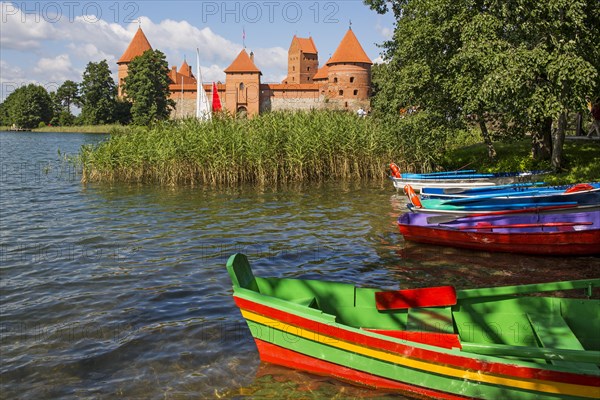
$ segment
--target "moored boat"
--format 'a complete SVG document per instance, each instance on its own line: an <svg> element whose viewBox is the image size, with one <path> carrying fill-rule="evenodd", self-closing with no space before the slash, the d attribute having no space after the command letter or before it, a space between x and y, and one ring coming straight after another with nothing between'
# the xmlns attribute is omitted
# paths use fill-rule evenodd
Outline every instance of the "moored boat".
<svg viewBox="0 0 600 400"><path fill-rule="evenodd" d="M585 189L587 190L600 188L600 183L596 182L572 185L553 185L555 186L546 185L542 182L534 183L521 183L474 188L435 188L425 187L421 189L420 194L422 198L435 199L454 199L467 197L484 196L526 196L546 194L558 194L568 190Z"/></svg>
<svg viewBox="0 0 600 400"><path fill-rule="evenodd" d="M514 213L502 213L474 216L451 216L440 214L407 212L400 216L398 220L399 230L407 241L465 248L476 250L518 253L525 254L575 256L600 254L600 210L580 212Z"/></svg>
<svg viewBox="0 0 600 400"><path fill-rule="evenodd" d="M456 291L450 286L392 291L356 287L350 284L312 280L255 277L245 256L236 253L227 261L227 269L233 284L234 298L254 337L261 360L382 389L405 391L436 398L526 399L597 398L600 394L600 339L597 334L600 329L600 300L581 298L526 296L530 293L586 288L589 296L593 288L600 287L600 279Z"/></svg>
<svg viewBox="0 0 600 400"><path fill-rule="evenodd" d="M404 191L410 201L409 208L414 211L419 209L435 211L465 212L492 211L524 209L538 207L555 207L566 206L593 207L600 206L600 188L587 184L572 186L563 191L529 191L519 194L487 194L445 199L418 197L410 185L404 186Z"/></svg>
<svg viewBox="0 0 600 400"><path fill-rule="evenodd" d="M422 174L414 173L401 173L398 167L392 162L390 166L391 173L390 178L393 182L395 188L399 190L409 183L417 192L425 187L438 188L469 188L484 187L508 184L525 181L529 182L537 176L548 172L542 171L508 172L496 173L481 173L471 170L462 170Z"/></svg>

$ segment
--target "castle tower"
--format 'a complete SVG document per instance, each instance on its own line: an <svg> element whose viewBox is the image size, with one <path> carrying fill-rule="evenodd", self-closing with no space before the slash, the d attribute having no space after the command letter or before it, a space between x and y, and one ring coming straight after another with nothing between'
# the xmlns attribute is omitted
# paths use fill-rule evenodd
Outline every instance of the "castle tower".
<svg viewBox="0 0 600 400"><path fill-rule="evenodd" d="M244 113L251 117L259 113L260 105L260 80L261 72L254 63L252 52L249 56L245 49L243 49L229 67L224 70L226 74L226 91L225 96L226 110L235 115Z"/></svg>
<svg viewBox="0 0 600 400"><path fill-rule="evenodd" d="M358 104L369 99L371 92L371 61L365 52L351 29L349 29L331 58L327 63L328 85L327 94L327 98L340 100L345 102L345 107L349 107L348 102Z"/></svg>
<svg viewBox="0 0 600 400"><path fill-rule="evenodd" d="M319 64L318 59L318 53L312 37L306 38L299 38L294 34L288 53L288 75L282 83L289 84L300 84L313 83L313 76L317 73Z"/></svg>
<svg viewBox="0 0 600 400"><path fill-rule="evenodd" d="M134 58L141 55L148 50L153 50L148 40L140 27L139 27L128 47L121 57L117 62L118 66L118 96L123 98L123 93L122 89L125 77L128 75L128 65Z"/></svg>
<svg viewBox="0 0 600 400"><path fill-rule="evenodd" d="M187 62L184 58L184 61L180 68L178 73L184 76L189 77L193 77L192 68Z"/></svg>

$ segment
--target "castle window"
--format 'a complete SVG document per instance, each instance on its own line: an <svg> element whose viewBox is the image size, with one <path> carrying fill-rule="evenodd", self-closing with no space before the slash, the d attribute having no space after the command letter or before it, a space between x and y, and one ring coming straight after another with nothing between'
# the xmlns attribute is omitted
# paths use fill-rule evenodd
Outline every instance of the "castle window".
<svg viewBox="0 0 600 400"><path fill-rule="evenodd" d="M292 66L292 71L295 71L295 66Z"/></svg>
<svg viewBox="0 0 600 400"><path fill-rule="evenodd" d="M307 77L307 81L310 81L311 78L309 77Z"/></svg>
<svg viewBox="0 0 600 400"><path fill-rule="evenodd" d="M354 81L354 77L350 77L350 83L353 83Z"/></svg>
<svg viewBox="0 0 600 400"><path fill-rule="evenodd" d="M310 71L310 66L308 66L307 69L307 71Z"/></svg>
<svg viewBox="0 0 600 400"><path fill-rule="evenodd" d="M336 77L334 77L333 82L336 83L338 82L338 78Z"/></svg>
<svg viewBox="0 0 600 400"><path fill-rule="evenodd" d="M339 90L339 95L342 96L343 96L343 90Z"/></svg>
<svg viewBox="0 0 600 400"><path fill-rule="evenodd" d="M240 83L239 88L240 90L244 90L244 84L242 83Z"/></svg>
<svg viewBox="0 0 600 400"><path fill-rule="evenodd" d="M357 96L358 94L358 90L354 90L353 94L354 92L354 96Z"/></svg>

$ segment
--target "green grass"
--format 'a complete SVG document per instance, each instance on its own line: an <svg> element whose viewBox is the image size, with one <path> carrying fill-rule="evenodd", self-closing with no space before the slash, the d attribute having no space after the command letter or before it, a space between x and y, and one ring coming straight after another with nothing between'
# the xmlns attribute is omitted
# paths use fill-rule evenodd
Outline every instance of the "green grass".
<svg viewBox="0 0 600 400"><path fill-rule="evenodd" d="M206 124L193 119L167 122L153 127L127 127L113 129L110 140L94 147L82 147L79 158L83 165L83 181L153 182L165 185L186 184L233 184L244 183L273 184L304 181L320 181L330 179L386 179L387 165L393 160L406 169L408 165L399 161L407 158L401 143L389 132L389 128L372 119L360 119L351 113L316 111L312 112L282 112L266 113L251 119L216 118Z"/></svg>
<svg viewBox="0 0 600 400"><path fill-rule="evenodd" d="M475 169L482 172L496 172L538 170L552 170L551 164L547 161L537 162L531 157L530 143L527 139L516 143L493 143L497 153L497 161L493 164L487 157L487 149L485 145L479 144L458 148L447 153L441 163L448 169L456 169L466 166L470 169ZM600 181L600 141L574 141L566 140L563 148L564 168L563 172L551 174L544 178L548 183L556 184Z"/></svg>
<svg viewBox="0 0 600 400"><path fill-rule="evenodd" d="M33 132L55 132L78 133L108 133L122 126L118 125L82 125L80 126L45 126L47 127L33 129Z"/></svg>

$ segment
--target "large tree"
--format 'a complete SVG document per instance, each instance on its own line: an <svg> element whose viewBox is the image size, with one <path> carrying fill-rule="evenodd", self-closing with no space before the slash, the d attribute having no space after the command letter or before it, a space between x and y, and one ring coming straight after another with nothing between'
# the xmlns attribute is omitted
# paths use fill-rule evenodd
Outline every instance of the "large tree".
<svg viewBox="0 0 600 400"><path fill-rule="evenodd" d="M158 50L147 50L140 56L134 58L128 66L128 75L124 81L124 91L128 100L132 102L131 111L132 118L134 124L143 125L147 125L156 121L168 119L174 103L169 97L170 93L169 87L170 81L168 76L169 68L164 54Z"/></svg>
<svg viewBox="0 0 600 400"><path fill-rule="evenodd" d="M47 124L51 121L53 114L53 106L51 97L43 86L32 84L20 87L10 94L5 100L2 105L5 122L9 125L14 124L21 128L37 128L41 123Z"/></svg>
<svg viewBox="0 0 600 400"><path fill-rule="evenodd" d="M97 63L89 62L83 75L83 80L80 86L80 100L82 108L82 118L84 123L93 125L110 123L114 121L114 116L117 92L117 88L114 80L112 77L107 61L105 60Z"/></svg>
<svg viewBox="0 0 600 400"><path fill-rule="evenodd" d="M68 112L72 112L71 105L80 106L79 88L78 84L71 80L67 80L57 89L56 94L57 100Z"/></svg>
<svg viewBox="0 0 600 400"><path fill-rule="evenodd" d="M374 79L378 92L374 102L375 107L390 113L390 107L412 104L445 112L449 121L456 122L455 117L476 122L488 144L490 157L494 155L491 137L498 134L514 136L531 134L534 156L551 158L555 168L560 169L562 162L561 156L567 114L582 110L586 96L591 96L600 89L600 3L596 0L525 0L510 2L495 0L364 0L379 13L393 11L397 21L394 38L384 45L388 63ZM488 133L490 122L495 122L495 129Z"/></svg>

